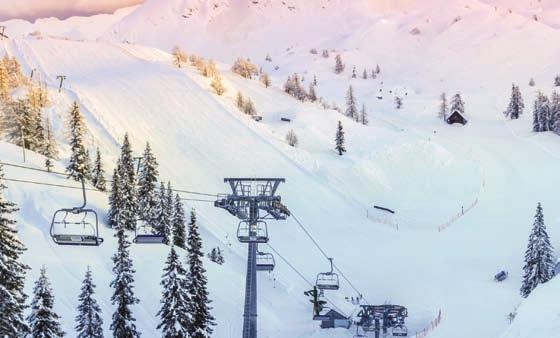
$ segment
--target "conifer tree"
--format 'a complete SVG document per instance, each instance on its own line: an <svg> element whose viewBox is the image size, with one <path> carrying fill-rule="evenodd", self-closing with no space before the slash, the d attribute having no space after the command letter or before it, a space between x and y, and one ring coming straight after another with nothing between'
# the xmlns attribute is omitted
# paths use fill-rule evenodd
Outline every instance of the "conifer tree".
<svg viewBox="0 0 560 338"><path fill-rule="evenodd" d="M17 145L33 151L42 152L44 148L44 129L42 125L43 121L41 119L40 111L32 108L27 99L18 99L14 101L6 103L6 115L4 119L5 125L7 132L7 137L9 141Z"/></svg>
<svg viewBox="0 0 560 338"><path fill-rule="evenodd" d="M72 178L77 181L87 178L87 172L88 160L86 152L84 137L86 132L86 128L77 102L74 102L69 115L70 140L71 152L69 163L66 169L69 178Z"/></svg>
<svg viewBox="0 0 560 338"><path fill-rule="evenodd" d="M529 86L532 87L536 86L535 85L535 81L532 77L529 82Z"/></svg>
<svg viewBox="0 0 560 338"><path fill-rule="evenodd" d="M341 121L338 121L338 125L335 140L335 149L341 157L343 153L346 152L344 134L343 127Z"/></svg>
<svg viewBox="0 0 560 338"><path fill-rule="evenodd" d="M202 241L199 234L195 211L191 212L191 219L189 225L187 244L188 248L189 281L187 287L193 307L192 308L192 325L189 332L192 338L204 338L210 336L213 331L212 327L215 325L214 318L210 312L212 309L209 305L211 301L208 296L207 285L206 271L203 266L202 259L203 255L202 250Z"/></svg>
<svg viewBox="0 0 560 338"><path fill-rule="evenodd" d="M111 228L116 228L120 214L120 209L122 204L121 187L121 180L118 169L117 169L120 164L118 163L116 168L114 169L111 184L111 189L109 197L109 209L107 215L107 223ZM120 159L117 161L120 162Z"/></svg>
<svg viewBox="0 0 560 338"><path fill-rule="evenodd" d="M380 74L381 70L379 65L377 63L376 68L375 70L376 74Z"/></svg>
<svg viewBox="0 0 560 338"><path fill-rule="evenodd" d="M447 118L447 117L449 110L446 95L446 93L442 93L440 96L440 103L438 115L439 118L445 121Z"/></svg>
<svg viewBox="0 0 560 338"><path fill-rule="evenodd" d="M114 289L111 299L112 304L116 307L112 317L112 322L110 326L114 338L139 338L140 334L136 328L135 322L136 320L130 307L140 302L134 295L133 287L135 273L129 251L130 243L125 232L126 224L124 220L119 219L116 226L117 230L116 235L118 242L118 246L117 251L112 259L114 264L113 268L114 278L109 285Z"/></svg>
<svg viewBox="0 0 560 338"><path fill-rule="evenodd" d="M75 329L77 333L77 338L103 338L103 320L101 314L101 309L94 297L96 285L93 282L92 273L88 265L88 267L82 284L81 291L78 298L79 302L78 309L78 314L75 319L76 323Z"/></svg>
<svg viewBox="0 0 560 338"><path fill-rule="evenodd" d="M265 85L265 89L266 88L270 87L271 83L271 81L269 75L267 73L263 73L260 78L262 83Z"/></svg>
<svg viewBox="0 0 560 338"><path fill-rule="evenodd" d="M397 109L401 109L403 104L402 98L398 96L395 96L395 106Z"/></svg>
<svg viewBox="0 0 560 338"><path fill-rule="evenodd" d="M100 191L106 191L106 187L105 172L103 168L103 166L101 158L100 149L96 147L96 152L95 161L93 165L92 174L92 182L94 186L94 187Z"/></svg>
<svg viewBox="0 0 560 338"><path fill-rule="evenodd" d="M46 274L46 268L44 267L40 270L40 275L37 281L35 281L33 292L34 296L31 303L31 312L27 319L29 323L32 338L56 338L65 336L65 332L63 331L59 322L60 317L53 309L54 301L54 297L50 282Z"/></svg>
<svg viewBox="0 0 560 338"><path fill-rule="evenodd" d="M315 86L312 81L309 87L309 91L308 95L307 95L310 101L313 102L317 101L317 95L315 90Z"/></svg>
<svg viewBox="0 0 560 338"><path fill-rule="evenodd" d="M368 77L367 70L364 68L362 75L363 80L364 79L367 79Z"/></svg>
<svg viewBox="0 0 560 338"><path fill-rule="evenodd" d="M337 54L335 58L335 67L334 69L336 74L339 74L343 72L345 67L342 61L340 54Z"/></svg>
<svg viewBox="0 0 560 338"><path fill-rule="evenodd" d="M289 145L293 147L297 147L298 143L299 143L298 138L294 131L291 129L286 135L286 141Z"/></svg>
<svg viewBox="0 0 560 338"><path fill-rule="evenodd" d="M90 180L92 179L93 171L93 163L91 162L91 158L90 154L89 149L86 149L86 177L89 181Z"/></svg>
<svg viewBox="0 0 560 338"><path fill-rule="evenodd" d="M462 114L466 113L465 112L464 102L459 92L452 97L451 104L450 114L457 110L458 111Z"/></svg>
<svg viewBox="0 0 560 338"><path fill-rule="evenodd" d="M157 207L153 209L154 216L152 217L153 221L152 228L155 233L164 237L163 243L168 244L170 237L169 239L171 221L171 217L172 217L169 213L169 208L167 204L168 200L167 195L167 191L163 182L161 182L160 185L157 202L158 202Z"/></svg>
<svg viewBox="0 0 560 338"><path fill-rule="evenodd" d="M354 87L350 86L349 87L346 94L346 108L345 115L352 119L357 120L358 116L358 111L356 105L356 99L354 95L353 88Z"/></svg>
<svg viewBox="0 0 560 338"><path fill-rule="evenodd" d="M59 154L57 145L49 118L47 117L44 130L45 132L45 145L43 153L45 157L45 166L48 172L53 166L53 161L57 159Z"/></svg>
<svg viewBox="0 0 560 338"><path fill-rule="evenodd" d="M549 130L549 120L550 110L549 101L547 97L540 91L537 93L537 97L534 104L533 113L533 132L543 132Z"/></svg>
<svg viewBox="0 0 560 338"><path fill-rule="evenodd" d="M154 154L153 153L149 143L147 142L143 155L138 180L138 208L139 218L145 222L151 224L150 218L153 214L153 209L157 207L157 184L159 172L158 171L158 163Z"/></svg>
<svg viewBox="0 0 560 338"><path fill-rule="evenodd" d="M352 78L357 78L356 69L355 65L354 67L353 65L352 74Z"/></svg>
<svg viewBox="0 0 560 338"><path fill-rule="evenodd" d="M121 150L121 154L117 169L119 172L121 186L120 187L121 198L122 203L119 207L122 215L124 219L122 220L126 230L135 230L136 226L136 217L138 208L137 199L135 169L134 160L131 147L128 136L128 134L125 134Z"/></svg>
<svg viewBox="0 0 560 338"><path fill-rule="evenodd" d="M554 91L551 96L550 105L550 116L551 120L550 127L551 125L551 130L558 134L560 134L560 94L557 93L559 92Z"/></svg>
<svg viewBox="0 0 560 338"><path fill-rule="evenodd" d="M248 115L256 115L256 108L254 103L250 98L246 98L244 103L243 112Z"/></svg>
<svg viewBox="0 0 560 338"><path fill-rule="evenodd" d="M526 298L539 284L545 283L551 279L554 275L553 249L547 233L541 203L538 204L532 231L530 235L525 257L524 274L521 290L521 295Z"/></svg>
<svg viewBox="0 0 560 338"><path fill-rule="evenodd" d="M187 272L181 263L179 258L173 246L172 247L165 263L161 284L163 287L161 302L161 307L156 315L161 319L157 326L162 332L162 338L189 338L189 330L192 330L192 320L191 316L192 310L192 305L186 285L185 278Z"/></svg>
<svg viewBox="0 0 560 338"><path fill-rule="evenodd" d="M24 313L27 296L24 292L25 275L29 267L21 262L20 258L26 249L22 242L17 238L16 222L13 218L18 209L15 203L6 200L4 192L7 187L3 183L4 176L2 166L0 164L0 315L0 337L15 338L24 337L29 332L29 328L25 322Z"/></svg>
<svg viewBox="0 0 560 338"><path fill-rule="evenodd" d="M523 112L524 104L519 87L514 84L512 86L512 91L511 95L510 102L504 114L507 118L514 119L518 119Z"/></svg>
<svg viewBox="0 0 560 338"><path fill-rule="evenodd" d="M174 208L172 225L173 233L173 242L174 246L185 249L186 242L185 219L185 213L184 209L183 204L178 193L175 197Z"/></svg>
<svg viewBox="0 0 560 338"><path fill-rule="evenodd" d="M367 113L365 104L362 104L362 108L360 114L360 123L364 125L368 125L369 124L368 115Z"/></svg>
<svg viewBox="0 0 560 338"><path fill-rule="evenodd" d="M318 84L317 78L316 75L314 75L313 80L312 82L313 86L317 86Z"/></svg>
<svg viewBox="0 0 560 338"><path fill-rule="evenodd" d="M244 98L241 92L239 91L237 92L236 101L236 105L238 108L239 109L243 111L244 109L245 104L244 102Z"/></svg>
<svg viewBox="0 0 560 338"><path fill-rule="evenodd" d="M0 62L0 102L6 102L8 101L10 97L9 92L10 88L9 83L9 76L8 71L4 62Z"/></svg>
<svg viewBox="0 0 560 338"><path fill-rule="evenodd" d="M560 85L560 75L557 75L554 80L554 86L559 87Z"/></svg>
<svg viewBox="0 0 560 338"><path fill-rule="evenodd" d="M375 69L372 69L371 73L371 77L372 79L376 79L377 77L377 73Z"/></svg>

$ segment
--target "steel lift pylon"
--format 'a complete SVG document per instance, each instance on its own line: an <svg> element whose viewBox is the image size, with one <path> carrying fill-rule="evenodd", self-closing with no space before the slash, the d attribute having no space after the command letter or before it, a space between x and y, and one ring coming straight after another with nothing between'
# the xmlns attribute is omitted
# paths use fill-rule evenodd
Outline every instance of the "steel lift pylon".
<svg viewBox="0 0 560 338"><path fill-rule="evenodd" d="M265 220L285 220L289 215L289 211L281 202L281 197L275 194L279 184L286 181L282 178L225 178L224 182L230 185L232 193L225 195L219 195L214 204L216 207L224 209L240 220L237 232L238 240L242 243L248 243L248 251L245 294L243 328L242 338L257 338L257 270L258 243L267 243L269 239Z"/></svg>

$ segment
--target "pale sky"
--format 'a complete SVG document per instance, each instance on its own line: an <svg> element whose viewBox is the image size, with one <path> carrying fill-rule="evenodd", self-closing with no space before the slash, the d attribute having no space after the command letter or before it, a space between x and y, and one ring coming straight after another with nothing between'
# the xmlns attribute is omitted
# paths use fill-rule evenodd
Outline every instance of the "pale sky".
<svg viewBox="0 0 560 338"><path fill-rule="evenodd" d="M37 18L54 16L62 19L75 15L89 15L101 13L110 13L119 8L137 4L143 2L143 0L0 0L0 21L15 18L19 18L33 21Z"/></svg>

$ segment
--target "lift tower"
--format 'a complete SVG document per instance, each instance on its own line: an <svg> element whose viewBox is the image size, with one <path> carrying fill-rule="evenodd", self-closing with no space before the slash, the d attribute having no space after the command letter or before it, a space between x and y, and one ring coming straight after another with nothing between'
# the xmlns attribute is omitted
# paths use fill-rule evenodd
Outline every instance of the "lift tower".
<svg viewBox="0 0 560 338"><path fill-rule="evenodd" d="M281 197L275 194L279 184L286 181L282 178L225 178L224 182L229 184L233 193L225 195L220 195L213 205L226 210L232 215L238 218L240 222L237 231L238 240L242 243L248 243L248 252L244 309L243 332L242 338L257 338L257 267L256 262L259 243L267 243L269 239L265 220L269 219L276 220L285 220L289 215L289 211L281 202Z"/></svg>

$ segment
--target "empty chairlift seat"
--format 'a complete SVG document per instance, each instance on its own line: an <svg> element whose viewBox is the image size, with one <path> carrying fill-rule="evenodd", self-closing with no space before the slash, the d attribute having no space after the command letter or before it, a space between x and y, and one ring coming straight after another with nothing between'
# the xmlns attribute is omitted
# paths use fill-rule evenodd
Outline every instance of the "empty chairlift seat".
<svg viewBox="0 0 560 338"><path fill-rule="evenodd" d="M270 253L257 252L256 261L256 270L259 271L265 271L270 272L274 270L275 266L275 261L274 256Z"/></svg>
<svg viewBox="0 0 560 338"><path fill-rule="evenodd" d="M392 328L392 335L398 337L405 337L408 335L408 331L405 325L398 325Z"/></svg>
<svg viewBox="0 0 560 338"><path fill-rule="evenodd" d="M281 121L286 122L291 122L291 119L289 118L281 117Z"/></svg>
<svg viewBox="0 0 560 338"><path fill-rule="evenodd" d="M333 259L329 258L331 269L329 272L325 272L317 274L316 283L316 287L320 290L339 290L339 279L338 274L334 273L333 268Z"/></svg>
<svg viewBox="0 0 560 338"><path fill-rule="evenodd" d="M239 242L244 243L267 243L269 239L268 235L267 226L266 222L262 221L258 221L254 224L251 224L247 221L241 221L238 226L237 235Z"/></svg>
<svg viewBox="0 0 560 338"><path fill-rule="evenodd" d="M252 118L254 120L258 122L262 120L262 116L257 115L253 115Z"/></svg>
<svg viewBox="0 0 560 338"><path fill-rule="evenodd" d="M50 227L50 235L53 242L59 245L94 246L98 246L104 241L99 235L98 217L96 211L84 207L87 205L85 185L82 179L82 186L83 202L81 206L72 208L65 208L57 210L54 212Z"/></svg>
<svg viewBox="0 0 560 338"><path fill-rule="evenodd" d="M144 224L137 227L135 231L135 236L133 242L137 244L162 244L164 241L164 236L161 234L155 233L152 228Z"/></svg>

